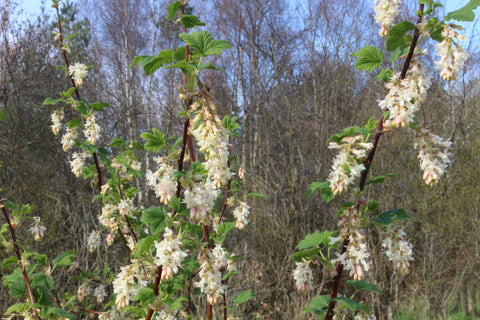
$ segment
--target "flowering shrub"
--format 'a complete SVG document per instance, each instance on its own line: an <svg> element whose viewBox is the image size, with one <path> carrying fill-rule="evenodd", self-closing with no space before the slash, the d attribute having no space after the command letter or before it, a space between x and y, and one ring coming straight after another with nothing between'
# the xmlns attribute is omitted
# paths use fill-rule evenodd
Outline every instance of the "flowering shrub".
<svg viewBox="0 0 480 320"><path fill-rule="evenodd" d="M231 229L244 229L248 223L249 206L239 191L243 171L238 172L229 138L238 136L236 118L218 114L210 89L206 90L200 79L202 69L221 70L204 59L212 55L219 55L231 46L226 40L214 40L209 31L193 31L204 24L196 16L184 14L187 1L174 1L168 8L168 19L176 18L185 33L179 34L185 45L174 50L168 49L155 56L137 56L130 67L138 65L149 75L161 67L178 69L184 74L184 82L178 86L179 99L183 112L178 115L184 122L183 135L179 138L166 136L157 129L141 134L146 144L114 138L107 148L98 145L101 130L96 117L109 104L101 102L90 103L81 98L80 91L87 79L90 67L78 62L71 65L68 60L68 45L64 43L59 12L60 1L53 0L53 6L57 11L59 29L54 38L60 43L66 66L62 67L73 85L57 99L47 98L43 105L54 106L51 116L53 133L61 136L62 147L68 154L71 170L75 176L93 180L98 193L93 199L102 205L98 217L100 229L91 231L86 244L90 252L95 252L99 246L110 246L117 238L122 241L128 252L127 262L114 274L108 268L102 275L95 271L82 273L77 291L59 298L52 291L55 285L53 274L56 267L76 267L76 252L66 251L53 260L42 254L20 250L16 242L15 228L21 218L27 218L31 210L28 206L19 207L10 202L0 204L12 236L13 246L5 242L17 254L4 262L3 267L19 264L3 281L14 298L28 298L27 302L21 302L9 307L5 315L36 319L75 318L75 313L97 314L100 319L145 318L166 319L191 318L191 302L204 294L206 303L206 319L212 319L214 306L221 303L225 320L229 307L234 317L235 309L227 305L228 278L236 273L234 261L239 258L224 248L223 243ZM137 187L139 181L144 181L145 185L155 193L159 205L144 209L138 206L137 196L141 191ZM141 160L136 156L138 149L155 153L156 171L143 172ZM33 217L33 225L30 229L36 240L41 240L46 230L39 217ZM237 306L255 296L248 289L232 299ZM232 215L235 221L228 221L224 214L227 208L236 205ZM35 257L36 263L27 262L28 257ZM10 222L8 209L16 220Z"/></svg>
<svg viewBox="0 0 480 320"><path fill-rule="evenodd" d="M391 174L383 174L367 180L371 166L380 137L386 132L406 127L413 138L412 146L419 151L420 168L424 171L423 178L427 185L435 185L446 170L449 160L451 143L432 133L418 123L416 115L426 100L428 90L431 85L431 76L426 73L422 65L422 58L428 54L418 46L430 38L437 42L435 46L439 60L435 62L442 78L446 80L453 80L458 77L468 55L457 42L466 40L465 36L459 33L463 28L447 20L472 21L474 5L470 4L459 10L448 14L442 22L436 15L436 10L443 5L432 0L420 1L416 24L404 20L395 24L401 5L401 0L374 0L375 21L380 24L380 35L386 39L386 50L391 53L388 61L392 63L389 69L384 64L385 53L373 46L366 46L353 54L357 59L355 65L357 69L372 72L381 67L376 79L385 83L387 91L385 98L377 102L383 113L380 120L370 119L364 127L349 127L329 138L329 149L338 149L327 182L313 182L307 192L308 197L319 190L324 201L328 203L342 193L350 192L350 201L341 204L337 214L340 218L337 231L316 232L308 235L295 247L299 251L292 256L296 266L293 275L298 290L312 290L314 286L311 265L319 263L326 269L325 274L333 276L331 295L317 296L304 311L312 312L326 319L332 319L337 315L352 313L355 319L377 319L366 305L352 300L359 291L382 292L376 286L364 280L367 273L374 271L366 238L366 229L375 225L382 238L380 242L386 257L400 273L406 274L413 259L412 246L400 224L401 220L408 219L410 215L403 209L391 209L375 215L380 206L378 201L365 199L373 192L366 192L371 185L384 182ZM352 297L341 296L339 285L344 269L353 279L346 282L356 290ZM358 187L352 187L356 182Z"/></svg>

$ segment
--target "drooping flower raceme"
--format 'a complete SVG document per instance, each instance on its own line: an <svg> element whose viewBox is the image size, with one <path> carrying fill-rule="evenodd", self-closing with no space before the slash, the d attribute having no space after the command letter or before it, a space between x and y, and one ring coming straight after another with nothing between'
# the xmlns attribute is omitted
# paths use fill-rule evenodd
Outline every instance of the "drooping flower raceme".
<svg viewBox="0 0 480 320"><path fill-rule="evenodd" d="M156 256L154 261L156 265L162 266L162 270L161 277L162 280L167 280L171 278L178 272L178 268L183 262L183 261L187 255L181 248L181 240L179 236L175 235L171 229L166 228L164 232L164 239L161 241L155 241L156 252Z"/></svg>
<svg viewBox="0 0 480 320"><path fill-rule="evenodd" d="M206 257L201 252L198 259L201 264L199 274L200 280L194 284L201 289L201 292L207 294L207 299L210 304L215 304L220 296L225 292L226 288L221 280L222 278L221 268L219 267L219 263L216 262L214 257Z"/></svg>
<svg viewBox="0 0 480 320"><path fill-rule="evenodd" d="M45 230L46 232L46 228L41 221L41 218L37 216L33 217L32 217L34 221L34 225L29 229L30 232L34 234L34 239L36 240L40 240L44 235Z"/></svg>
<svg viewBox="0 0 480 320"><path fill-rule="evenodd" d="M73 78L77 87L81 86L83 82L83 78L85 77L87 73L87 69L86 65L79 63L75 63L74 65L70 65L69 69L69 73Z"/></svg>
<svg viewBox="0 0 480 320"><path fill-rule="evenodd" d="M410 242L405 239L405 233L403 228L397 228L389 225L386 231L381 234L385 237L382 242L382 247L384 248L384 252L388 259L393 262L394 267L399 271L404 274L408 273L409 261L413 260L413 255L412 246Z"/></svg>
<svg viewBox="0 0 480 320"><path fill-rule="evenodd" d="M64 114L63 108L62 108L54 111L51 115L52 125L51 124L52 131L56 136L59 132L61 128L61 121L63 120Z"/></svg>
<svg viewBox="0 0 480 320"><path fill-rule="evenodd" d="M250 208L247 203L243 202L244 201L239 201L239 205L234 209L233 214L236 219L236 222L235 227L241 230L248 224L248 220L249 210Z"/></svg>
<svg viewBox="0 0 480 320"><path fill-rule="evenodd" d="M450 154L449 149L451 145L451 141L446 141L436 135L431 133L423 128L421 128L416 134L414 140L414 147L419 150L420 167L424 172L423 178L427 185L434 184L438 181L445 171L450 161L449 158Z"/></svg>
<svg viewBox="0 0 480 320"><path fill-rule="evenodd" d="M73 153L72 158L70 162L71 169L73 173L74 173L76 177L80 177L81 173L82 173L82 169L85 163L85 161L89 156L89 154L85 152L81 152L83 153Z"/></svg>
<svg viewBox="0 0 480 320"><path fill-rule="evenodd" d="M302 291L309 291L313 289L313 274L311 269L309 265L311 261L303 261L301 262L296 262L295 264L295 268L293 272L293 277L295 281L297 290Z"/></svg>
<svg viewBox="0 0 480 320"><path fill-rule="evenodd" d="M370 315L362 312L360 312L355 315L354 320L375 320L377 319L375 315L373 314Z"/></svg>
<svg viewBox="0 0 480 320"><path fill-rule="evenodd" d="M153 188L155 192L155 195L159 198L161 203L168 205L170 202L173 195L175 195L176 190L177 186L173 175L174 171L172 166L163 162L166 161L162 158L153 158L159 164L159 168L154 172L148 171L146 175L147 185L148 186Z"/></svg>
<svg viewBox="0 0 480 320"><path fill-rule="evenodd" d="M388 32L391 26L393 26L395 17L399 14L399 8L401 1L399 0L375 0L374 4L375 18L376 22L381 24L380 35L384 37L388 36Z"/></svg>
<svg viewBox="0 0 480 320"><path fill-rule="evenodd" d="M96 122L95 115L96 114L92 113L86 119L84 134L87 139L90 143L91 145L95 145L96 142L100 135L100 127Z"/></svg>
<svg viewBox="0 0 480 320"><path fill-rule="evenodd" d="M199 99L191 105L191 109L195 114L191 122L191 127L190 131L197 141L199 146L199 150L205 154L205 160L204 165L215 186L220 189L231 177L231 173L228 164L229 151L228 148L228 131L223 127L222 122L216 114L216 106L205 99Z"/></svg>
<svg viewBox="0 0 480 320"><path fill-rule="evenodd" d="M117 295L116 298L115 303L118 309L122 309L129 305L131 298L135 296L138 292L140 288L136 280L138 271L138 266L133 263L130 265L122 266L120 274L119 272L113 282L114 291Z"/></svg>
<svg viewBox="0 0 480 320"><path fill-rule="evenodd" d="M190 218L195 222L199 222L205 224L210 224L212 217L211 212L213 208L215 200L221 192L219 191L208 177L205 181L195 182L191 188L185 190L184 197L184 202L190 210Z"/></svg>
<svg viewBox="0 0 480 320"><path fill-rule="evenodd" d="M87 241L87 245L89 249L90 252L92 252L99 246L100 240L100 232L98 231L92 231L89 236L88 240Z"/></svg>
<svg viewBox="0 0 480 320"><path fill-rule="evenodd" d="M69 129L67 126L65 134L62 137L62 147L65 152L69 150L74 145L75 141L76 138L77 140L78 134L78 129L76 128Z"/></svg>
<svg viewBox="0 0 480 320"><path fill-rule="evenodd" d="M386 109L390 112L388 119L385 120L384 125L385 128L398 127L403 127L413 122L415 114L420 108L421 104L426 100L427 92L431 85L431 79L425 73L417 58L425 53L417 49L416 55L411 62L410 68L403 80L400 77L399 73L393 75L390 80L385 86L389 91L387 95L384 99L379 101L379 105L382 110Z"/></svg>
<svg viewBox="0 0 480 320"><path fill-rule="evenodd" d="M463 49L458 43L454 41L456 39L460 41L466 41L466 36L458 33L453 29L462 30L462 27L451 24L445 26L441 34L444 38L442 42L436 44L435 47L440 60L435 61L437 70L441 70L440 76L446 80L455 80L464 66L465 61L469 56L468 52Z"/></svg>
<svg viewBox="0 0 480 320"><path fill-rule="evenodd" d="M104 300L107 295L104 285L101 284L95 289L94 294L93 294L99 304L100 303L104 301Z"/></svg>
<svg viewBox="0 0 480 320"><path fill-rule="evenodd" d="M366 157L367 153L372 147L372 143L363 142L363 137L360 135L352 137L344 137L339 144L335 142L329 142L329 149L339 149L339 153L334 160L329 176L328 181L330 182L330 186L334 194L337 195L347 188L350 183L352 183L355 178L360 176L362 171L365 169L364 165L360 162Z"/></svg>

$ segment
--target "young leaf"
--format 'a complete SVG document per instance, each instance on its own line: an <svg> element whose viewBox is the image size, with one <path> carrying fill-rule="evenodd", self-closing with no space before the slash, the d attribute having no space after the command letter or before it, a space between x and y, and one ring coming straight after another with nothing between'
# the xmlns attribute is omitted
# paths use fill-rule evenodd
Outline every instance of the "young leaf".
<svg viewBox="0 0 480 320"><path fill-rule="evenodd" d="M152 151L158 153L165 145L165 135L157 129L153 127L153 134L146 132L141 134L141 137L147 141L144 146L146 150Z"/></svg>
<svg viewBox="0 0 480 320"><path fill-rule="evenodd" d="M305 194L305 197L309 197L314 193L318 191L320 191L323 201L328 204L329 202L335 198L333 192L330 187L330 183L328 181L324 182L312 182L307 190Z"/></svg>
<svg viewBox="0 0 480 320"><path fill-rule="evenodd" d="M311 259L316 257L318 253L322 249L318 248L312 248L310 249L304 250L293 254L289 259L289 260L292 259L296 262L301 262L308 259L309 258Z"/></svg>
<svg viewBox="0 0 480 320"><path fill-rule="evenodd" d="M6 120L6 117L4 113L0 112L0 120Z"/></svg>
<svg viewBox="0 0 480 320"><path fill-rule="evenodd" d="M367 281L363 280L348 280L347 283L348 284L352 285L358 291L365 290L379 293L383 294L383 293L376 285L368 283Z"/></svg>
<svg viewBox="0 0 480 320"><path fill-rule="evenodd" d="M355 64L355 68L359 70L364 70L368 72L371 72L381 65L383 60L384 56L383 52L379 49L375 47L367 45L351 55L358 58Z"/></svg>
<svg viewBox="0 0 480 320"><path fill-rule="evenodd" d="M150 207L144 211L141 218L141 222L145 224L150 224L150 229L152 236L159 236L168 225L168 221L166 220L167 212L164 207Z"/></svg>
<svg viewBox="0 0 480 320"><path fill-rule="evenodd" d="M235 222L224 222L220 224L217 229L218 230L218 234L216 240L217 243L222 243L225 239L226 235L232 230L235 228Z"/></svg>
<svg viewBox="0 0 480 320"><path fill-rule="evenodd" d="M46 98L44 102L43 101L43 105L55 105L59 102L64 100L62 99L56 99L50 98Z"/></svg>
<svg viewBox="0 0 480 320"><path fill-rule="evenodd" d="M104 108L109 106L109 104L104 102L95 102L90 104L91 108L95 111L102 111L103 109Z"/></svg>
<svg viewBox="0 0 480 320"><path fill-rule="evenodd" d="M387 69L382 69L376 76L378 81L383 82L389 82L392 75L393 74L391 70Z"/></svg>
<svg viewBox="0 0 480 320"><path fill-rule="evenodd" d="M188 45L193 49L197 50L199 56L205 56L217 54L220 55L222 54L222 50L228 49L232 46L228 41L224 40L214 40L212 36L208 31L204 30L199 32L193 32L192 34L184 33L180 34L180 36L184 41Z"/></svg>
<svg viewBox="0 0 480 320"><path fill-rule="evenodd" d="M186 28L193 28L197 26L205 26L205 23L201 22L196 16L192 15L182 15L182 16L180 20L181 25L185 27Z"/></svg>
<svg viewBox="0 0 480 320"><path fill-rule="evenodd" d="M379 175L370 179L366 182L366 185L373 184L383 183L387 177L393 177L396 175L392 174L381 174L383 175Z"/></svg>
<svg viewBox="0 0 480 320"><path fill-rule="evenodd" d="M389 30L388 37L386 41L386 47L387 51L392 51L400 47L404 46L409 45L412 40L412 36L406 33L415 29L415 25L408 21L403 21L394 26Z"/></svg>
<svg viewBox="0 0 480 320"><path fill-rule="evenodd" d="M395 49L392 54L388 60L388 61L392 62L396 62L400 57L405 56L407 55L410 49L410 45L409 44L407 45L401 46Z"/></svg>
<svg viewBox="0 0 480 320"><path fill-rule="evenodd" d="M462 8L458 10L448 13L445 19L446 21L450 20L465 21L474 21L475 17L475 15L473 11L474 10L479 6L480 6L480 0L471 0Z"/></svg>
<svg viewBox="0 0 480 320"><path fill-rule="evenodd" d="M181 6L182 6L180 1L175 1L169 5L167 10L168 10L167 20L171 20L175 15L181 8Z"/></svg>
<svg viewBox="0 0 480 320"><path fill-rule="evenodd" d="M13 264L15 264L19 261L18 260L16 256L10 256L12 257L5 258L2 263L1 266L3 268L5 268Z"/></svg>
<svg viewBox="0 0 480 320"><path fill-rule="evenodd" d="M358 303L352 300L345 297L339 297L335 298L329 300L334 301L340 302L338 301L340 301L349 309L353 311L363 311L363 312L368 314L370 312L369 311L365 304L361 303Z"/></svg>
<svg viewBox="0 0 480 320"><path fill-rule="evenodd" d="M252 293L251 289L250 289L240 293L231 299L231 301L235 303L238 307L238 305L246 302L251 299L256 297L256 295Z"/></svg>
<svg viewBox="0 0 480 320"><path fill-rule="evenodd" d="M73 250L69 250L69 251L62 252L62 253L53 260L52 259L52 264L55 266L61 267L70 266L75 258L76 254Z"/></svg>
<svg viewBox="0 0 480 320"><path fill-rule="evenodd" d="M251 193L247 193L246 196L259 198L261 199L265 199L266 197L266 195L265 194Z"/></svg>
<svg viewBox="0 0 480 320"><path fill-rule="evenodd" d="M313 312L317 315L321 315L327 311L330 298L330 296L328 295L319 295L310 302L308 307L303 309L304 312Z"/></svg>
<svg viewBox="0 0 480 320"><path fill-rule="evenodd" d="M155 71L164 65L173 61L173 52L170 48L166 50L161 52L156 56L141 55L134 58L132 63L129 68L137 64L139 64L143 69L146 75L151 75Z"/></svg>
<svg viewBox="0 0 480 320"><path fill-rule="evenodd" d="M386 226L390 224L395 220L393 219L410 219L410 217L403 208L399 208L401 209L393 209L383 212L377 217L373 219L372 219L371 223L377 225Z"/></svg>
<svg viewBox="0 0 480 320"><path fill-rule="evenodd" d="M376 128L379 121L374 118L370 118L365 126L365 128L368 132L372 134L373 132Z"/></svg>
<svg viewBox="0 0 480 320"><path fill-rule="evenodd" d="M304 239L300 241L298 245L296 247L297 250L301 250L312 247L316 247L322 243L322 235L324 234L319 231L315 231L317 232L311 234L307 234Z"/></svg>

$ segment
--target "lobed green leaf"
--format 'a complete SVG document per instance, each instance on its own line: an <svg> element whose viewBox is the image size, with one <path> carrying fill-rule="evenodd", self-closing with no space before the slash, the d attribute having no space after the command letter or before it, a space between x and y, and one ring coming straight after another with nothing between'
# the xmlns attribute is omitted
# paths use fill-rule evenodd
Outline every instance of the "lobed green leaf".
<svg viewBox="0 0 480 320"><path fill-rule="evenodd" d="M368 283L367 281L363 280L348 280L347 283L348 284L352 285L357 291L366 290L366 291L370 291L378 293L383 294L383 293L376 285Z"/></svg>
<svg viewBox="0 0 480 320"><path fill-rule="evenodd" d="M252 293L251 289L250 289L240 293L231 299L231 301L235 303L237 306L250 300L251 299L255 298L257 296L253 293Z"/></svg>
<svg viewBox="0 0 480 320"><path fill-rule="evenodd" d="M450 20L465 21L474 21L475 17L474 11L479 5L480 7L480 0L471 0L463 7L455 11L448 13L445 19L446 21Z"/></svg>
<svg viewBox="0 0 480 320"><path fill-rule="evenodd" d="M367 45L351 55L358 58L355 64L355 68L359 70L364 70L368 72L371 72L381 65L384 58L383 52L379 49L375 47Z"/></svg>
<svg viewBox="0 0 480 320"><path fill-rule="evenodd" d="M184 33L180 34L180 38L188 45L193 49L197 51L198 56L205 56L217 54L217 55L221 55L223 50L231 48L231 44L225 40L214 40L212 36L208 31L204 30L205 31L193 32L192 34Z"/></svg>
<svg viewBox="0 0 480 320"><path fill-rule="evenodd" d="M61 267L70 266L75 258L77 256L76 255L75 251L71 250L63 252L54 259L52 260L52 264L55 266Z"/></svg>
<svg viewBox="0 0 480 320"><path fill-rule="evenodd" d="M151 233L154 236L159 236L168 225L168 221L166 220L167 212L164 207L150 207L144 211L141 217L141 222L145 224L149 224Z"/></svg>
<svg viewBox="0 0 480 320"><path fill-rule="evenodd" d="M308 307L303 309L304 312L313 312L317 315L321 316L323 314L327 311L330 299L330 295L320 295L316 297L310 302Z"/></svg>
<svg viewBox="0 0 480 320"><path fill-rule="evenodd" d="M386 42L386 47L387 51L392 51L400 47L410 45L413 37L407 33L407 32L415 29L415 25L408 21L402 21L390 29L388 35Z"/></svg>
<svg viewBox="0 0 480 320"><path fill-rule="evenodd" d="M377 217L373 219L372 218L371 224L379 225L384 226L390 225L395 219L410 219L410 217L403 208L399 208L401 209L393 209L383 212Z"/></svg>
<svg viewBox="0 0 480 320"><path fill-rule="evenodd" d="M167 20L171 20L181 8L182 6L180 1L175 1L169 5L167 10L168 14L167 16Z"/></svg>
<svg viewBox="0 0 480 320"><path fill-rule="evenodd" d="M305 197L309 197L316 192L319 191L324 202L328 204L329 202L335 198L335 196L332 191L330 187L330 183L328 181L324 182L312 182L307 190L306 189Z"/></svg>

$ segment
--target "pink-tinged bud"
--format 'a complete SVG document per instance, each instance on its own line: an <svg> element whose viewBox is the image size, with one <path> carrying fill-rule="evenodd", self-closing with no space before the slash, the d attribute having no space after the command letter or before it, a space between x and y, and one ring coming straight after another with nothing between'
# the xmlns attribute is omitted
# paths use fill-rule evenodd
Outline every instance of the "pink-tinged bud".
<svg viewBox="0 0 480 320"><path fill-rule="evenodd" d="M380 30L379 33L381 37L387 37L389 32L389 29L384 25L382 25Z"/></svg>
<svg viewBox="0 0 480 320"><path fill-rule="evenodd" d="M214 304L216 303L216 298L213 294L209 294L211 295L208 295L208 303L213 305Z"/></svg>

